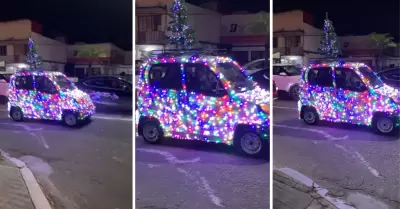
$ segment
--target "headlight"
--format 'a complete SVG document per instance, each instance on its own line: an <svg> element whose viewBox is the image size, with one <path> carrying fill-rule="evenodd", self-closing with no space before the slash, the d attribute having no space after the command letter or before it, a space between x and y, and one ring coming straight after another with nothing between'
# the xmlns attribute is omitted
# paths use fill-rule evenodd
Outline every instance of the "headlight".
<svg viewBox="0 0 400 209"><path fill-rule="evenodd" d="M267 104L262 104L258 105L260 109L264 112L268 114L270 113L270 106Z"/></svg>

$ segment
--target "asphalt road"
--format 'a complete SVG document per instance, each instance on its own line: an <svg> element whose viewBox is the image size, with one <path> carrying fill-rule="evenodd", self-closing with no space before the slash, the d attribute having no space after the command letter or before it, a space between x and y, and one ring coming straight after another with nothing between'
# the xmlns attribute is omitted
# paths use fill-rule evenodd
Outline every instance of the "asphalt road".
<svg viewBox="0 0 400 209"><path fill-rule="evenodd" d="M239 209L260 209L269 208L269 164L268 160L262 159L254 159L242 157L235 154L230 147L208 143L173 140L166 140L160 145L154 145L146 144L141 137L136 137L136 208L143 209L147 208L168 209L216 209L220 208Z"/></svg>
<svg viewBox="0 0 400 209"><path fill-rule="evenodd" d="M8 153L13 157L18 158L26 162L38 179L48 197L57 209L78 209L125 209L132 208L132 120L129 116L95 115L92 122L78 129L71 129L64 127L57 123L32 121L17 123L6 117L4 106L0 106L0 149Z"/></svg>
<svg viewBox="0 0 400 209"><path fill-rule="evenodd" d="M294 169L306 175L325 187L331 189L335 195L345 198L352 202L361 200L354 200L355 194L359 197L363 197L365 202L372 201L377 201L385 204L390 208L400 208L400 141L398 136L390 137L382 136L374 134L369 128L353 126L345 124L322 123L315 126L306 125L303 121L298 119L298 113L296 109L296 102L275 100L273 110L273 121L274 125L273 132L273 156L274 166L279 168L286 167Z"/></svg>

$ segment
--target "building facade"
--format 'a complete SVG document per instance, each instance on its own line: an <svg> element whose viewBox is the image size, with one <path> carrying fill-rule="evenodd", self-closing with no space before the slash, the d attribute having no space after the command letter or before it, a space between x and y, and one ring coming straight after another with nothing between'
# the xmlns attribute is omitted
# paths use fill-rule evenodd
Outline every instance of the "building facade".
<svg viewBox="0 0 400 209"><path fill-rule="evenodd" d="M144 59L148 56L150 51L174 48L174 46L170 45L167 37L171 34L168 31L168 24L171 20L169 16L171 5L172 7L173 0L136 0L136 7L135 22L136 20L135 35L136 40L135 47L135 60ZM219 43L220 37L219 29L220 25L221 17L219 13L193 5L187 2L185 5L187 9L188 19L188 23L192 29L196 32L196 38L197 44L193 48L201 47L202 48L208 47L213 48Z"/></svg>
<svg viewBox="0 0 400 209"><path fill-rule="evenodd" d="M46 70L62 71L63 70L67 60L67 45L61 40L57 40L49 38L43 35L43 27L39 24L33 21L27 20L16 20L18 21L0 22L0 71L14 71L20 69L29 68L25 63L28 50L29 37L34 40L38 51L42 58L44 64L40 67Z"/></svg>
<svg viewBox="0 0 400 209"><path fill-rule="evenodd" d="M273 27L273 51L275 58L280 58L282 63L284 62L301 65L305 65L309 63L310 59L320 58L321 56L317 52L320 42L323 37L323 30L317 28L313 26L313 18L309 13L297 10L295 11L286 12L274 14L273 19L274 22Z"/></svg>

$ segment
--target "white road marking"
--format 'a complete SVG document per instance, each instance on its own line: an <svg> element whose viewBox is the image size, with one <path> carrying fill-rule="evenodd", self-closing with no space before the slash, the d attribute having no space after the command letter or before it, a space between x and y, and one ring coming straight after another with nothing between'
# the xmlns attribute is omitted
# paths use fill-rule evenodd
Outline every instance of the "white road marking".
<svg viewBox="0 0 400 209"><path fill-rule="evenodd" d="M114 116L98 115L93 115L92 118L97 119L112 120L129 121L127 122L133 121L133 118L128 117Z"/></svg>
<svg viewBox="0 0 400 209"><path fill-rule="evenodd" d="M195 158L190 160L180 160L175 157L172 153L155 149L139 148L135 149L138 151L151 153L158 154L162 156L171 164L182 164L191 163L195 163L200 161L200 157Z"/></svg>
<svg viewBox="0 0 400 209"><path fill-rule="evenodd" d="M335 144L335 148L336 147L342 150L353 157L354 158L355 158L363 165L375 176L379 178L383 178L382 177L378 171L371 166L369 162L367 162L363 156L357 151L353 150L355 149L350 150L341 145L337 144Z"/></svg>
<svg viewBox="0 0 400 209"><path fill-rule="evenodd" d="M298 110L299 109L291 107L279 106L273 106L273 108L284 109L294 110Z"/></svg>
<svg viewBox="0 0 400 209"><path fill-rule="evenodd" d="M312 132L320 134L325 138L331 141L336 141L348 139L348 135L346 135L342 137L337 137L333 136L328 133L324 131L315 129L299 127L276 124L273 124L273 127L287 128L290 129L299 130L303 130Z"/></svg>
<svg viewBox="0 0 400 209"><path fill-rule="evenodd" d="M213 204L219 207L224 207L222 204L222 200L217 196L215 194L214 189L212 189L209 183L204 177L199 175L198 171L195 175L182 168L177 168L177 172L184 174L187 178L191 179L198 187L200 191L201 190L205 192L210 199ZM142 148L138 148L135 150L139 151L144 152L161 155L162 156L171 164L180 164L195 163L200 161L200 157L195 158L191 160L180 160L175 157L172 153L155 149ZM157 166L152 164L148 164L149 168L153 168Z"/></svg>
<svg viewBox="0 0 400 209"><path fill-rule="evenodd" d="M37 138L46 149L49 149L50 147L47 142L45 138L42 134L38 133L38 132L43 130L43 128L33 128L29 126L24 124L10 123L0 123L0 124L14 126L20 127L22 128L28 133L32 136Z"/></svg>
<svg viewBox="0 0 400 209"><path fill-rule="evenodd" d="M206 192L212 203L219 207L224 207L220 198L215 195L214 191L210 186L208 182L205 178L200 176L194 175L190 173L186 170L181 168L177 168L177 170L178 172L183 174L188 178L192 180L198 187L199 190L202 190ZM199 183L199 178L202 181L200 182Z"/></svg>
<svg viewBox="0 0 400 209"><path fill-rule="evenodd" d="M148 167L151 168L159 167L161 165L155 164L148 164Z"/></svg>

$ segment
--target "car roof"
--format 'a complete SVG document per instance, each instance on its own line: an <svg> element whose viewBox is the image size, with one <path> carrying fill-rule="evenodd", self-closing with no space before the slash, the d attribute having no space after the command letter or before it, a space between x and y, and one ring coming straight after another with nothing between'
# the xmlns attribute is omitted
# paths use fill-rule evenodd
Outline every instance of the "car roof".
<svg viewBox="0 0 400 209"><path fill-rule="evenodd" d="M55 71L47 71L35 70L31 71L29 70L26 70L22 71L18 71L13 74L18 75L22 75L20 74L29 75L41 74L54 75L65 75L61 72Z"/></svg>
<svg viewBox="0 0 400 209"><path fill-rule="evenodd" d="M356 62L336 61L326 61L328 62L313 63L309 65L310 68L323 67L331 67L332 65L335 66L337 65L342 67L351 69L361 67L368 67L369 69L369 66L364 63L360 62Z"/></svg>

